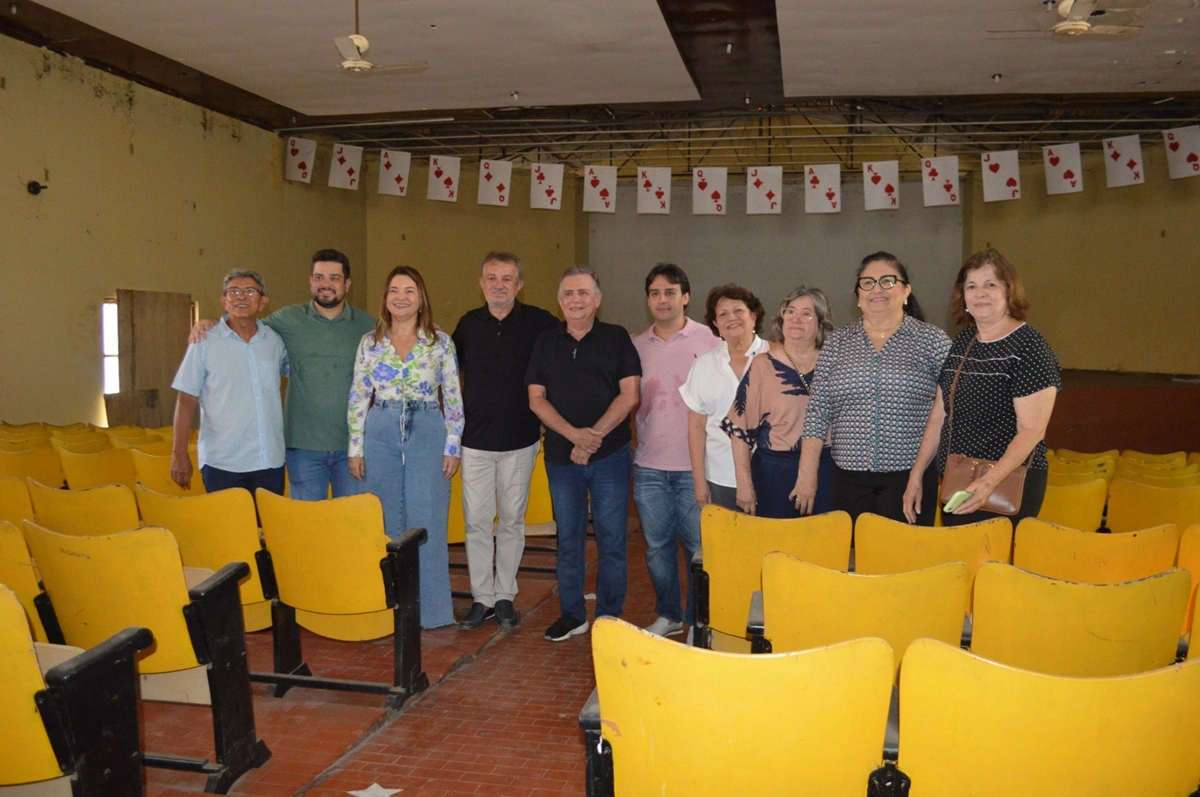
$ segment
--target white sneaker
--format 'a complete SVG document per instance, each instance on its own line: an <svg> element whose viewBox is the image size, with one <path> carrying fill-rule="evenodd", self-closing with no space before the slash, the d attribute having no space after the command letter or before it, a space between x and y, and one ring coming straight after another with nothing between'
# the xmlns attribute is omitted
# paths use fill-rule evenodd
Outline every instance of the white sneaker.
<svg viewBox="0 0 1200 797"><path fill-rule="evenodd" d="M675 636L683 633L685 625L681 622L673 622L663 617L659 617L654 621L643 629L653 634L663 637Z"/></svg>

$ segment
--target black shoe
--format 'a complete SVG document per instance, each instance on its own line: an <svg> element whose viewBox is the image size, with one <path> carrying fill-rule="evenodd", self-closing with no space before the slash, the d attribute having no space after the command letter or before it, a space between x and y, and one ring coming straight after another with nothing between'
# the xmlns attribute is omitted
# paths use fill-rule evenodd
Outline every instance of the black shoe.
<svg viewBox="0 0 1200 797"><path fill-rule="evenodd" d="M506 629L511 629L516 627L519 622L519 616L515 609L511 600L501 599L496 602L495 607L495 617L500 627Z"/></svg>
<svg viewBox="0 0 1200 797"><path fill-rule="evenodd" d="M482 625L497 615L494 608L486 606L479 602L474 602L468 613L462 620L459 625L460 629L465 630L474 630L480 628Z"/></svg>
<svg viewBox="0 0 1200 797"><path fill-rule="evenodd" d="M545 639L554 642L564 641L573 636L587 633L589 626L587 620L579 620L569 615L562 615L545 633Z"/></svg>

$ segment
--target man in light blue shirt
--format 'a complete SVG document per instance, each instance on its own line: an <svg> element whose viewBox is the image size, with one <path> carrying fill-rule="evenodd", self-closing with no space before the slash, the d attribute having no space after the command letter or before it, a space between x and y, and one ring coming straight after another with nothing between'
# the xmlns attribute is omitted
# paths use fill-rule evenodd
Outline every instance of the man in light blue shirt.
<svg viewBox="0 0 1200 797"><path fill-rule="evenodd" d="M188 488L193 474L186 446L197 406L201 413L198 457L205 489L209 492L240 486L253 493L258 486L282 495L284 487L284 430L279 378L288 372L287 352L281 337L257 319L269 302L262 276L250 270L233 270L224 279L221 302L226 314L206 338L190 345L172 385L177 392L171 474L176 483Z"/></svg>

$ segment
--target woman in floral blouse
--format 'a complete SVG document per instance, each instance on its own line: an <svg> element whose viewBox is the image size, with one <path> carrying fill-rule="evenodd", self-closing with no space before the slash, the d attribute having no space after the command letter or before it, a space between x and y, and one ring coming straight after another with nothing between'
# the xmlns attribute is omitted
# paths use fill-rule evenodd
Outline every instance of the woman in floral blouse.
<svg viewBox="0 0 1200 797"><path fill-rule="evenodd" d="M366 490L381 498L387 535L394 538L411 527L426 527L429 536L420 548L421 625L426 629L454 624L448 566L447 527L451 479L458 468L464 420L455 351L450 337L434 328L431 306L422 276L414 267L398 266L389 275L376 329L365 335L359 345L349 399L349 465L352 475L363 481ZM439 387L445 414L439 405Z"/></svg>

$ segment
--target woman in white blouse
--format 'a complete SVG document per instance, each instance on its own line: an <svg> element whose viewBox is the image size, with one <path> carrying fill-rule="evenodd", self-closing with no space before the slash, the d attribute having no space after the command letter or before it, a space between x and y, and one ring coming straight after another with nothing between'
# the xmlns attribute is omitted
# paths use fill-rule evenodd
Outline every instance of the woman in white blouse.
<svg viewBox="0 0 1200 797"><path fill-rule="evenodd" d="M349 465L352 475L364 482L365 489L381 498L387 535L393 538L413 527L426 527L429 536L420 548L421 625L426 629L454 624L448 566L447 527L451 479L458 468L464 419L454 346L449 336L434 329L431 306L422 276L415 268L400 265L389 274L376 329L363 337L358 350L349 399Z"/></svg>
<svg viewBox="0 0 1200 797"><path fill-rule="evenodd" d="M713 288L707 296L705 322L724 340L721 345L697 358L685 383L678 389L688 409L688 443L697 503L702 507L710 502L736 511L736 476L730 437L720 426L731 405L739 383L754 356L768 349L768 343L759 337L765 311L759 299L747 289L731 284Z"/></svg>

